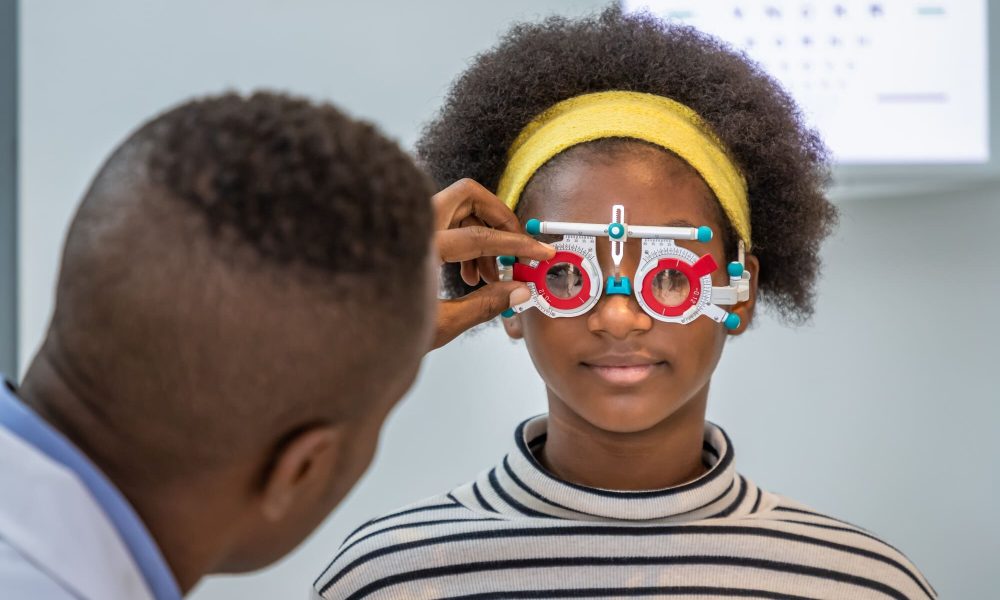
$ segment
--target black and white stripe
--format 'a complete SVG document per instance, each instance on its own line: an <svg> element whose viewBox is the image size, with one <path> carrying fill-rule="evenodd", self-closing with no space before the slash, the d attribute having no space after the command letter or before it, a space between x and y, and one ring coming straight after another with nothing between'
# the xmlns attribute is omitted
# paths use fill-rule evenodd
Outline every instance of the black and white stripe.
<svg viewBox="0 0 1000 600"><path fill-rule="evenodd" d="M330 565L315 582L315 591L324 599L477 598L613 598L629 597L714 598L855 598L936 599L933 588L904 555L869 532L763 490L735 471L733 449L723 429L707 423L703 458L709 469L701 478L683 485L657 491L623 492L587 488L556 479L541 467L532 453L544 442L546 419L540 416L519 426L514 450L492 469L452 492L369 522L348 537Z"/></svg>

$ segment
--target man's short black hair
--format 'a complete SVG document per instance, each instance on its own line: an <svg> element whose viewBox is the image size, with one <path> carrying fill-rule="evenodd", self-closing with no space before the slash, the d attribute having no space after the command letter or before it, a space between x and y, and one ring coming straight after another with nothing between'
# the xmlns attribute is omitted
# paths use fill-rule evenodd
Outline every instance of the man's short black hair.
<svg viewBox="0 0 1000 600"><path fill-rule="evenodd" d="M555 17L536 24L516 24L494 48L478 56L453 85L437 118L426 127L417 152L440 185L468 176L495 190L506 162L508 148L525 125L544 110L565 99L587 93L611 90L646 92L671 98L695 109L721 139L748 182L755 255L760 259L759 287L762 300L791 323L806 320L812 314L821 243L836 222L837 212L823 193L829 178L828 152L817 134L805 125L801 111L781 87L747 57L715 39L686 26L666 23L648 14L626 14L614 7L595 17L575 20ZM469 292L454 268L445 270L445 288L455 296ZM594 142L590 143L612 149L621 144Z"/></svg>
<svg viewBox="0 0 1000 600"><path fill-rule="evenodd" d="M350 118L333 106L275 93L259 92L245 98L235 93L195 100L167 112L139 132L133 141L148 146L149 181L202 214L214 234L232 230L266 261L281 265L299 264L337 275L362 275L371 278L374 286L420 269L426 255L431 228L430 197L433 192L429 180L401 148L368 123Z"/></svg>

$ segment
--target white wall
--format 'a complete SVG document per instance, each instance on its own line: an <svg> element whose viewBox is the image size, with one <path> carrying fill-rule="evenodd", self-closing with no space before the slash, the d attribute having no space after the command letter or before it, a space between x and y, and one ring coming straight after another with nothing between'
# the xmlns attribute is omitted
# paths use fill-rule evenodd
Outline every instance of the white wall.
<svg viewBox="0 0 1000 600"><path fill-rule="evenodd" d="M927 196L867 198L842 202L843 226L824 251L827 265L814 326L791 331L763 318L752 334L732 343L716 376L709 416L733 436L741 471L763 485L878 532L909 554L946 598L986 598L995 590L990 571L1000 555L1000 518L993 507L1000 492L1000 392L992 370L1000 353L1000 273L994 240L1000 221L1000 190L972 188ZM62 238L73 208L104 156L140 121L191 94L269 86L333 100L358 115L370 117L408 145L437 106L447 85L474 53L488 47L511 20L557 11L573 15L602 5L598 0L559 1L339 3L319 1L233 0L211 2L110 0L84 3L33 0L21 2L21 166L20 325L22 366L29 361L47 322ZM368 517L464 482L504 453L516 422L544 409L543 390L524 351L494 328L474 334L429 357L418 384L387 425L378 459L355 492L311 539L286 560L256 576L210 578L194 592L197 600L302 596L348 530ZM948 231L947 237L922 238L930 232ZM956 297L959 289L972 291L967 301Z"/></svg>

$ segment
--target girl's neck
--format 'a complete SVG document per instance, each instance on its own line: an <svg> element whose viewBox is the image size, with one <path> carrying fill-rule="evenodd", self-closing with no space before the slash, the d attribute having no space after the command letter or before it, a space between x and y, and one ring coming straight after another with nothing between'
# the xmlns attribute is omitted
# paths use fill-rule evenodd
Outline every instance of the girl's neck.
<svg viewBox="0 0 1000 600"><path fill-rule="evenodd" d="M599 429L572 410L549 391L549 413L546 443L538 452L538 460L553 475L565 481L593 488L627 491L662 489L679 485L696 479L706 471L702 460L705 414L708 391L708 385L667 418L649 429L634 433L617 433Z"/></svg>

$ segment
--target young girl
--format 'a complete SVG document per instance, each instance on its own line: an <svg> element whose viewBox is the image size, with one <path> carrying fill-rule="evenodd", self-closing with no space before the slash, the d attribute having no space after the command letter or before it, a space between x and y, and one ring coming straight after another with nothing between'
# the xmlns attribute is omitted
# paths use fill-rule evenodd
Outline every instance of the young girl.
<svg viewBox="0 0 1000 600"><path fill-rule="evenodd" d="M592 250L586 238L571 238L552 262L514 265L514 278L534 282L537 297L503 318L507 334L524 342L547 389L549 414L527 420L515 432L513 450L474 481L447 494L371 521L350 536L314 586L323 598L598 598L626 596L784 598L934 598L934 589L902 553L869 532L762 489L736 470L733 445L722 428L704 420L711 379L728 338L746 333L758 299L794 324L811 316L821 242L833 226L837 213L822 192L828 178L827 151L785 91L743 56L697 31L610 9L597 18L515 26L495 49L478 57L457 83L418 146L421 156L441 185L468 176L497 192L531 232L546 233L554 222L605 224ZM446 286L458 296L495 270L482 262L446 273ZM614 220L628 222L630 235L614 244ZM637 226L675 228L650 230L676 241L645 238Z"/></svg>

